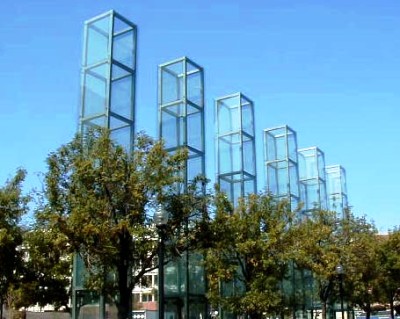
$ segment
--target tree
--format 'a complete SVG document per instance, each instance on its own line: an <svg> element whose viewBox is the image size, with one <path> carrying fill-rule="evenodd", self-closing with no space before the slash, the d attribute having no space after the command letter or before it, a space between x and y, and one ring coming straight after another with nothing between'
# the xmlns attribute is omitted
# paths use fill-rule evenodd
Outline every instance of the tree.
<svg viewBox="0 0 400 319"><path fill-rule="evenodd" d="M364 217L360 218L354 217L349 210L346 214L346 218L337 220L335 212L315 210L311 217L302 222L300 226L298 241L299 246L297 258L297 263L303 268L310 270L313 276L322 306L322 316L326 318L327 302L339 301L342 297L349 304L358 305L369 314L372 295L372 287L376 286L376 281L379 274L376 241L373 241L377 234L374 225L367 222ZM342 266L343 274L337 274L337 265ZM343 283L343 291L339 290L339 280Z"/></svg>
<svg viewBox="0 0 400 319"><path fill-rule="evenodd" d="M238 206L235 210L222 193L217 193L215 202L216 214L211 227L211 242L206 254L206 268L209 284L208 296L211 303L235 314L246 314L253 319L261 318L264 313L273 314L281 313L284 308L284 297L280 286L287 273L289 262L292 258L295 227L289 227L294 216L286 202L278 202L268 195L261 195L253 194L239 201Z"/></svg>
<svg viewBox="0 0 400 319"><path fill-rule="evenodd" d="M0 316L2 310L5 296L10 286L16 279L16 270L20 267L22 260L20 249L22 242L22 229L19 223L22 217L28 210L29 196L23 194L22 189L22 185L26 175L26 173L23 169L19 169L14 177L6 182L5 186L0 188L0 258L1 262L0 273Z"/></svg>
<svg viewBox="0 0 400 319"><path fill-rule="evenodd" d="M326 318L328 299L334 294L334 285L337 279L337 275L335 271L337 265L341 262L340 257L343 246L340 244L341 236L335 213L316 209L312 212L311 216L303 221L299 225L299 230L297 234L297 253L295 257L296 264L302 269L310 271L312 275L313 284L312 285L314 290L322 305L322 319Z"/></svg>
<svg viewBox="0 0 400 319"><path fill-rule="evenodd" d="M107 130L88 132L83 138L79 136L50 155L47 160L46 189L47 206L38 216L50 230L64 236L68 242L70 250L79 253L88 271L86 286L110 298L115 303L118 310L118 318L125 319L129 317L132 290L146 272L154 266L153 260L157 253L155 240L156 234L152 222L153 211L161 205L170 206L180 201L175 188L180 182L186 159L186 151L178 152L172 155L165 150L162 143L153 140L142 133L135 140L135 150L130 154L112 141ZM169 226L169 232L174 234L174 229L180 228L191 212L188 208L174 211Z"/></svg>
<svg viewBox="0 0 400 319"><path fill-rule="evenodd" d="M35 227L24 232L23 237L23 245L21 250L25 257L18 273L20 277L13 287L14 303L15 308L27 307L38 304L41 308L50 303L57 310L62 307L68 311L69 297L69 290L71 274L71 254L67 254L67 243L62 237L58 236L54 233L44 229L43 225L36 225Z"/></svg>
<svg viewBox="0 0 400 319"><path fill-rule="evenodd" d="M377 235L377 231L374 225L366 221L365 217L358 218L350 213L348 218L342 221L343 234L342 253L341 259L345 268L345 297L350 304L358 306L366 312L367 319L369 319L372 310L371 305L378 290L379 286L378 281L380 274L379 245L379 241Z"/></svg>
<svg viewBox="0 0 400 319"><path fill-rule="evenodd" d="M381 267L381 274L379 284L379 286L383 293L384 297L384 302L389 302L390 306L391 317L394 318L395 301L398 300L399 295L400 269L400 228L395 228L386 236L380 236L381 242L379 254L379 259Z"/></svg>

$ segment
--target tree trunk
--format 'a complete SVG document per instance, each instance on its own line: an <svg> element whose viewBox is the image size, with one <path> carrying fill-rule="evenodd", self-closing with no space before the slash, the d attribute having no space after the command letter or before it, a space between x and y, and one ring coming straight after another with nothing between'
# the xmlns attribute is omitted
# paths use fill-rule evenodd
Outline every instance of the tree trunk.
<svg viewBox="0 0 400 319"><path fill-rule="evenodd" d="M366 319L370 319L371 311L371 304L368 302L366 309Z"/></svg>
<svg viewBox="0 0 400 319"><path fill-rule="evenodd" d="M118 293L119 291L118 301L116 304L118 312L118 319L126 319L131 318L131 310L132 292L130 288L131 286L131 269L129 261L130 261L129 255L131 253L129 248L130 246L131 237L128 231L125 230L121 232L120 236L119 265L117 266L118 286Z"/></svg>
<svg viewBox="0 0 400 319"><path fill-rule="evenodd" d="M322 315L321 313L322 319L326 319L327 309L327 303L325 300L322 304Z"/></svg>
<svg viewBox="0 0 400 319"><path fill-rule="evenodd" d="M128 278L128 267L118 267L118 289L119 295L116 304L118 312L118 319L126 319L131 318L131 291L129 287L130 285Z"/></svg>

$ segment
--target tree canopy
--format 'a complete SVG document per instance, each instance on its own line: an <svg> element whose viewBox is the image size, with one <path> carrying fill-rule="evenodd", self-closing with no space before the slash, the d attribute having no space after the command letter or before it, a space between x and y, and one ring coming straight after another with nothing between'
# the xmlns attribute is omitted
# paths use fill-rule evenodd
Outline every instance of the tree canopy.
<svg viewBox="0 0 400 319"><path fill-rule="evenodd" d="M155 230L152 226L153 213L161 205L174 205L175 188L181 179L187 152L178 152L172 155L165 150L161 141L156 141L141 133L135 141L134 151L129 153L113 142L107 130L89 132L83 137L77 136L74 140L58 149L47 158L48 170L46 177L46 193L47 205L38 216L49 230L63 236L68 243L70 251L78 253L86 266L87 272L85 285L111 298L117 307L119 318L127 319L133 286L138 284L142 276L153 267L156 254ZM174 210L175 217L170 222L172 228L178 228L187 217L179 214L190 214L189 210ZM106 280L112 274L113 280Z"/></svg>

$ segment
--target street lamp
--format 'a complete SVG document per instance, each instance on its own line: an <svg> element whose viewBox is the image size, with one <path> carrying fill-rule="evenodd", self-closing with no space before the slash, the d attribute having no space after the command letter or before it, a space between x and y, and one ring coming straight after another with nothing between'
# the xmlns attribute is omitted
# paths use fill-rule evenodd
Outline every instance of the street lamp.
<svg viewBox="0 0 400 319"><path fill-rule="evenodd" d="M342 319L344 319L344 314L343 297L343 278L344 270L342 265L340 264L339 263L336 267L336 272L339 278L340 296L341 307L341 311Z"/></svg>
<svg viewBox="0 0 400 319"><path fill-rule="evenodd" d="M168 220L168 215L161 205L158 210L154 214L154 223L157 228L159 237L158 250L158 256L159 262L158 260L159 270L158 276L159 302L159 310L158 308L159 319L164 319L164 251L165 231Z"/></svg>

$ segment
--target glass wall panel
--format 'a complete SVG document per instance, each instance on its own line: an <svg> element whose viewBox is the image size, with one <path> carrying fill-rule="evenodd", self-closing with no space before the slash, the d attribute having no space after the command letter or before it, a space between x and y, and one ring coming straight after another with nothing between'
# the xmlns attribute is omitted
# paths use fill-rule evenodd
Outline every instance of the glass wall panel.
<svg viewBox="0 0 400 319"><path fill-rule="evenodd" d="M135 68L135 59L134 55L135 47L135 34L134 30L133 30L114 36L113 41L113 59L130 68L133 69Z"/></svg>
<svg viewBox="0 0 400 319"><path fill-rule="evenodd" d="M189 293L198 294L205 294L205 276L202 256L198 254L191 254L189 257L190 261L189 262L189 282L193 283L189 286Z"/></svg>
<svg viewBox="0 0 400 319"><path fill-rule="evenodd" d="M219 173L222 174L241 170L241 163L240 159L241 153L240 142L241 144L239 132L238 134L231 134L219 139Z"/></svg>
<svg viewBox="0 0 400 319"><path fill-rule="evenodd" d="M242 117L241 115L242 122L242 126L243 132L248 134L252 136L253 134L254 136L254 125L253 106L251 102L250 102L246 99L242 98L241 100L242 110Z"/></svg>
<svg viewBox="0 0 400 319"><path fill-rule="evenodd" d="M299 181L298 174L298 169L297 164L291 161L289 161L289 175L290 181L289 179L290 185L290 194L295 196L299 196L299 189L298 185Z"/></svg>
<svg viewBox="0 0 400 319"><path fill-rule="evenodd" d="M202 175L203 173L202 157L198 156L197 157L189 158L187 161L187 181L189 182L199 175Z"/></svg>
<svg viewBox="0 0 400 319"><path fill-rule="evenodd" d="M119 129L123 127L129 127L131 126L130 123L123 119L117 116L115 116L111 115L109 120L110 120L109 124L109 128L112 130Z"/></svg>
<svg viewBox="0 0 400 319"><path fill-rule="evenodd" d="M119 115L129 119L132 117L133 92L132 87L133 89L133 81L132 76L128 76L112 81L111 90L111 111Z"/></svg>
<svg viewBox="0 0 400 319"><path fill-rule="evenodd" d="M296 162L296 164L298 160L297 155L297 140L295 132L289 129L287 129L287 133L288 135L287 139L288 143L288 156L290 160Z"/></svg>
<svg viewBox="0 0 400 319"><path fill-rule="evenodd" d="M184 98L184 80L183 69L184 63L181 61L174 63L162 68L161 71L161 104L167 104Z"/></svg>
<svg viewBox="0 0 400 319"><path fill-rule="evenodd" d="M108 75L108 63L105 63L90 69L85 73L84 80L84 85L83 116L85 117L101 113L105 113L108 101L107 99L108 93L108 83L107 79Z"/></svg>
<svg viewBox="0 0 400 319"><path fill-rule="evenodd" d="M203 126L202 125L202 121L201 114L202 113L198 112L197 113L193 113L188 115L187 118L187 129L190 134L188 134L188 146L194 149L201 151L203 151L203 143L202 139L204 135L204 133L202 130Z"/></svg>
<svg viewBox="0 0 400 319"><path fill-rule="evenodd" d="M200 107L203 107L203 93L202 72L201 74L198 70L196 71L188 74L187 79L187 97L190 102Z"/></svg>
<svg viewBox="0 0 400 319"><path fill-rule="evenodd" d="M92 129L102 127L106 127L107 125L107 117L105 116L97 116L99 117L88 118L81 123L82 127L82 131L83 133L87 133L89 129Z"/></svg>
<svg viewBox="0 0 400 319"><path fill-rule="evenodd" d="M110 32L109 33L110 26L110 22L111 16L107 16L97 20L87 25L87 32L85 61L84 64L87 65L91 65L108 59Z"/></svg>
<svg viewBox="0 0 400 319"><path fill-rule="evenodd" d="M111 133L111 137L117 144L122 146L125 150L127 150L131 149L132 138L131 133L131 129L130 125L126 125L126 126L121 128L112 130Z"/></svg>
<svg viewBox="0 0 400 319"><path fill-rule="evenodd" d="M168 110L162 110L162 129L161 133L167 149L177 147L182 144L181 143L183 136L182 123L181 125L182 119L176 116Z"/></svg>
<svg viewBox="0 0 400 319"><path fill-rule="evenodd" d="M217 121L218 129L218 134L222 135L227 133L231 133L240 130L241 125L240 112L240 106L238 97L234 96L226 98L217 101L217 107L218 117Z"/></svg>
<svg viewBox="0 0 400 319"><path fill-rule="evenodd" d="M346 210L348 206L347 200L346 179L345 172L344 168L339 165L335 165L331 166L327 166L325 170L326 174L327 184L328 208L333 211L337 211L338 215L344 218L346 217Z"/></svg>
<svg viewBox="0 0 400 319"><path fill-rule="evenodd" d="M128 31L132 29L132 25L128 23L121 18L122 17L114 16L113 34L116 35L123 32Z"/></svg>
<svg viewBox="0 0 400 319"><path fill-rule="evenodd" d="M249 139L245 136L243 136L243 147L242 145L243 151L242 149L243 155L243 169L246 173L253 174L253 176L256 172L255 171L255 159L254 140Z"/></svg>

